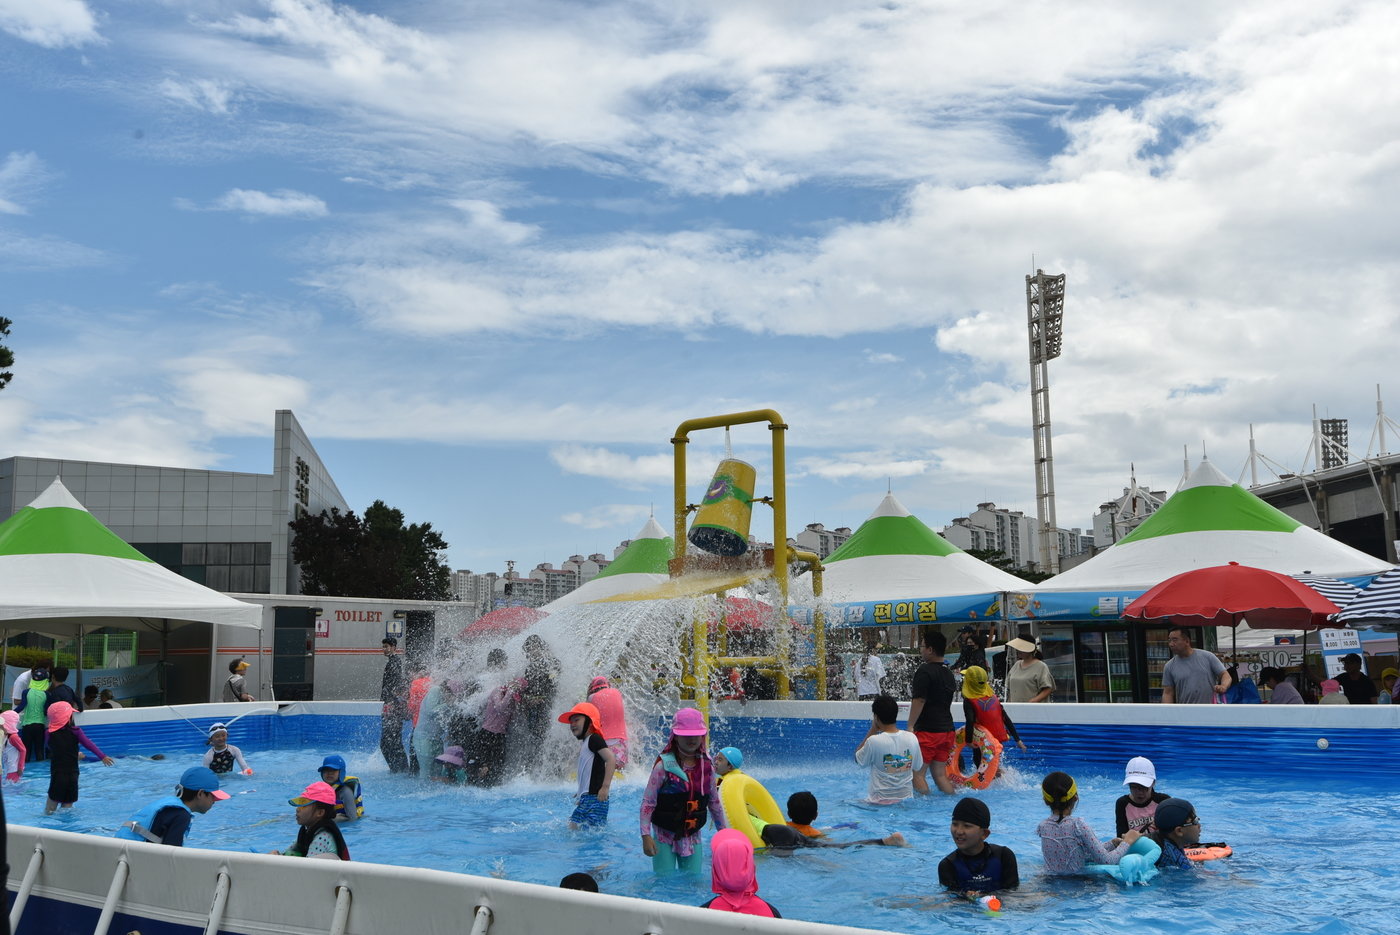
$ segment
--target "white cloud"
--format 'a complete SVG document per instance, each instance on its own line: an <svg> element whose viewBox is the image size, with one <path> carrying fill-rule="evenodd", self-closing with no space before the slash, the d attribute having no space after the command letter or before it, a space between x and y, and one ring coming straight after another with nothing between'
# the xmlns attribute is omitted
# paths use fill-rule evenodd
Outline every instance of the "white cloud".
<svg viewBox="0 0 1400 935"><path fill-rule="evenodd" d="M33 194L47 183L51 175L41 159L33 152L10 152L0 164L0 214L24 215L29 212L18 200Z"/></svg>
<svg viewBox="0 0 1400 935"><path fill-rule="evenodd" d="M644 486L671 481L673 477L673 458L668 455L632 456L600 447L573 444L556 446L550 450L550 459L566 473L610 479L624 486Z"/></svg>
<svg viewBox="0 0 1400 935"><path fill-rule="evenodd" d="M213 203L213 209L240 212L256 216L299 218L323 217L329 213L324 201L316 196L288 189L283 189L272 192L234 188L225 193Z"/></svg>
<svg viewBox="0 0 1400 935"><path fill-rule="evenodd" d="M219 80L205 79L196 79L184 81L168 78L162 80L157 87L160 94L169 99L194 109L220 115L229 114L233 96L233 88L228 84Z"/></svg>
<svg viewBox="0 0 1400 935"><path fill-rule="evenodd" d="M650 507L637 504L605 504L593 507L585 511L566 512L559 517L565 523L589 529L600 529L618 527L633 527L650 515L651 511Z"/></svg>
<svg viewBox="0 0 1400 935"><path fill-rule="evenodd" d="M902 362L904 358L894 354L886 352L878 352L868 348L863 351L864 357L867 363L878 364L889 364Z"/></svg>
<svg viewBox="0 0 1400 935"><path fill-rule="evenodd" d="M0 269L11 270L40 271L104 265L110 261L110 257L102 251L67 241L51 235L28 236L0 227Z"/></svg>
<svg viewBox="0 0 1400 935"><path fill-rule="evenodd" d="M930 459L899 458L888 453L868 452L848 452L836 458L802 458L798 464L799 473L834 481L853 480L873 480L898 477L902 478L922 475L928 472L936 463Z"/></svg>
<svg viewBox="0 0 1400 935"><path fill-rule="evenodd" d="M297 409L309 401L309 386L305 380L287 375L252 371L230 361L207 357L189 357L171 362L172 382L178 392L177 405L199 412L203 423L215 435L261 435L266 433L269 414L278 409Z"/></svg>
<svg viewBox="0 0 1400 935"><path fill-rule="evenodd" d="M50 48L77 46L100 40L95 16L83 0L0 0L0 29L28 42Z"/></svg>

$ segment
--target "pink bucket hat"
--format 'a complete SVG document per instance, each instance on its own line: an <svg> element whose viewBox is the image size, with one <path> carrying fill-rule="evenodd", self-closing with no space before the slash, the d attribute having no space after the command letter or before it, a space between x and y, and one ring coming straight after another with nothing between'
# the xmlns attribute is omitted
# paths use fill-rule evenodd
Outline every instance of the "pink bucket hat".
<svg viewBox="0 0 1400 935"><path fill-rule="evenodd" d="M72 718L74 709L69 702L59 701L50 705L47 710L48 732L54 732L64 727Z"/></svg>
<svg viewBox="0 0 1400 935"><path fill-rule="evenodd" d="M337 802L335 790L327 783L319 781L307 786L301 795L288 800L291 805L298 807L315 803L319 803L334 806Z"/></svg>
<svg viewBox="0 0 1400 935"><path fill-rule="evenodd" d="M1323 694L1333 694L1341 691L1341 686L1339 681L1334 679L1327 679L1319 683Z"/></svg>
<svg viewBox="0 0 1400 935"><path fill-rule="evenodd" d="M19 734L19 729L20 717L19 713L11 710L7 710L0 714L0 719L3 723L3 728L6 733L13 734Z"/></svg>
<svg viewBox="0 0 1400 935"><path fill-rule="evenodd" d="M708 733L703 716L699 710L692 708L682 708L675 713L672 729L672 734L679 736L703 736Z"/></svg>

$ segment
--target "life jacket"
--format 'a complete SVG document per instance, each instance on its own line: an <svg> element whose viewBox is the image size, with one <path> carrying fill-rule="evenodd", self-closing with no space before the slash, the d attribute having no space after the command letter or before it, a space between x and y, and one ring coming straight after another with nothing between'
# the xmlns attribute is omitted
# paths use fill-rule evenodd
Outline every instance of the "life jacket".
<svg viewBox="0 0 1400 935"><path fill-rule="evenodd" d="M657 794L657 804L652 816L652 823L657 827L677 835L690 835L698 833L706 823L708 815L709 794L699 790L691 791L689 778L672 753L662 753L659 758L665 767L665 777Z"/></svg>
<svg viewBox="0 0 1400 935"><path fill-rule="evenodd" d="M351 860L349 850L339 829L332 818L313 828L306 839L309 845L322 830L330 834L335 842L339 859L346 861ZM293 848L283 852L287 856L307 856Z"/></svg>
<svg viewBox="0 0 1400 935"><path fill-rule="evenodd" d="M28 726L47 723L46 710L48 697L47 692L50 682L46 680L42 682L31 681L30 685L26 692L26 705L24 710L21 714L21 726Z"/></svg>
<svg viewBox="0 0 1400 935"><path fill-rule="evenodd" d="M121 839L162 843L162 839L149 830L154 822L156 815L162 810L169 807L177 807L187 811L191 811L180 798L172 795L154 801L141 809L128 821L123 823L115 837Z"/></svg>
<svg viewBox="0 0 1400 935"><path fill-rule="evenodd" d="M362 799L361 784L357 777L347 775L337 783L332 784L337 793L337 799L335 810L337 815L346 814L345 804L339 799L339 789L343 786L348 786L353 789L356 817L363 817L364 811ZM349 859L347 856L342 859Z"/></svg>
<svg viewBox="0 0 1400 935"><path fill-rule="evenodd" d="M1005 743L1009 738L1004 721L1000 702L994 695L971 700L976 709L976 719L977 725L983 728L1000 742Z"/></svg>
<svg viewBox="0 0 1400 935"><path fill-rule="evenodd" d="M955 873L957 882L956 891L963 892L992 893L1001 887L1003 875L1002 857L1003 849L991 844L985 846L983 854L976 857L969 857L957 851L950 855L952 867Z"/></svg>

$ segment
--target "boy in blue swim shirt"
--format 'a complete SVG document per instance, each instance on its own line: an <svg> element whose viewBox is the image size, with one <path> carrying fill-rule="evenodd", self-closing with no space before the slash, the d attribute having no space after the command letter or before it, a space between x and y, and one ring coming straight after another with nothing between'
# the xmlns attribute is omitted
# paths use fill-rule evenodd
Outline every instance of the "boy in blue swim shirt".
<svg viewBox="0 0 1400 935"><path fill-rule="evenodd" d="M1015 853L1005 846L987 843L990 832L990 810L986 804L974 797L963 797L954 806L951 819L951 835L957 848L940 862L938 870L940 884L960 895L971 898L1019 887L1019 875Z"/></svg>

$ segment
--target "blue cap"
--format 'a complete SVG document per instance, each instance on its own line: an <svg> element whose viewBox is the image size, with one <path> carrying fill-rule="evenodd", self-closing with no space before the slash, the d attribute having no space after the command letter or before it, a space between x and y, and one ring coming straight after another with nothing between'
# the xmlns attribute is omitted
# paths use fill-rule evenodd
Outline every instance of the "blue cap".
<svg viewBox="0 0 1400 935"><path fill-rule="evenodd" d="M719 751L729 762L733 768L738 769L742 768L743 758L741 751L737 747L730 746L723 748Z"/></svg>
<svg viewBox="0 0 1400 935"><path fill-rule="evenodd" d="M219 781L215 773L211 769L201 766L188 768L182 775L180 781L180 786L186 790L199 791L205 791L211 793L215 799L221 800L229 798L229 794L219 791Z"/></svg>
<svg viewBox="0 0 1400 935"><path fill-rule="evenodd" d="M334 769L343 774L347 769L345 761L340 755L329 755L324 759L320 769Z"/></svg>

